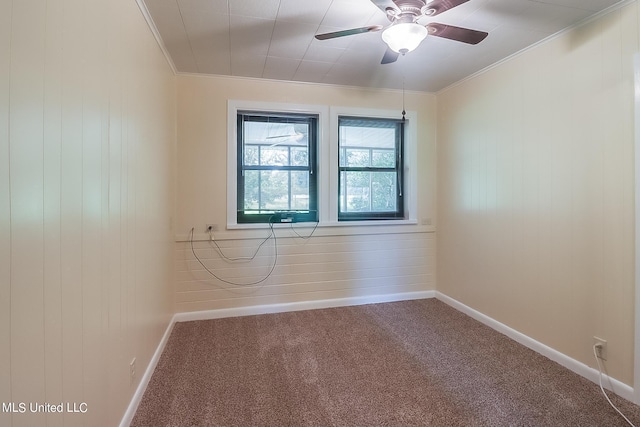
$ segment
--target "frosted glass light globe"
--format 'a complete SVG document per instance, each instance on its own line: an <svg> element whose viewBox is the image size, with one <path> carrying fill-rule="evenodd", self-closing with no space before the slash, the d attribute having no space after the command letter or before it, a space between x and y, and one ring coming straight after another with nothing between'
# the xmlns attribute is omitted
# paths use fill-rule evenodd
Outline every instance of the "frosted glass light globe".
<svg viewBox="0 0 640 427"><path fill-rule="evenodd" d="M382 36L383 41L388 45L391 50L402 54L415 50L428 34L428 30L423 26L416 23L398 23L389 27L383 31Z"/></svg>

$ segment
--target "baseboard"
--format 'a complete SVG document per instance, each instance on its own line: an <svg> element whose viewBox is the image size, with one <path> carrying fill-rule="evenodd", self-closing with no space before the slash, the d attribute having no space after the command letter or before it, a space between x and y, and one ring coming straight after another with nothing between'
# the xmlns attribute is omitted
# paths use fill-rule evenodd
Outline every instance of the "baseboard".
<svg viewBox="0 0 640 427"><path fill-rule="evenodd" d="M595 383L599 383L599 371L566 355L511 328L487 316L440 292L436 291L436 298L463 313L507 336L515 341L548 358L579 375ZM630 401L634 402L634 389L628 385L606 375L603 375L603 386L614 393Z"/></svg>
<svg viewBox="0 0 640 427"><path fill-rule="evenodd" d="M251 306L178 313L174 317L176 322L181 322L253 315L296 311L337 307L389 302L430 298L434 298L437 291L420 291L414 292L350 297L346 298L328 299L321 300Z"/></svg>
<svg viewBox="0 0 640 427"><path fill-rule="evenodd" d="M140 382L118 427L128 427L132 421L146 389L165 347L172 330L175 323L175 317L174 315L166 329L164 334L150 361Z"/></svg>

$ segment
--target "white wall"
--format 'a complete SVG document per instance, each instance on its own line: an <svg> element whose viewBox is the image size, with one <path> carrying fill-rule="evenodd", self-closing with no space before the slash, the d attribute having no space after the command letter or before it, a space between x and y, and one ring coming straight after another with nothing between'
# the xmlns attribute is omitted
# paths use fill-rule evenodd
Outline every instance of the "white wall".
<svg viewBox="0 0 640 427"><path fill-rule="evenodd" d="M278 262L272 276L260 285L249 289L230 286L210 276L194 259L189 244L182 241L193 226L197 237L203 237L206 224L218 224L220 229L216 236L232 256L249 256L269 231L224 230L227 223L227 100L238 100L331 106L372 108L402 111L402 93L398 91L369 90L325 85L281 82L250 79L180 75L178 79L178 166L176 235L176 312L223 308L422 291L434 289L435 253L434 227L419 224L370 228L356 227L319 227L310 240L300 239L288 229L278 232ZM408 92L406 96L406 109L418 112L417 218L435 220L435 95ZM208 267L213 269L221 278L246 283L265 276L273 262L273 242L266 243L257 260L251 263L224 263L206 240L195 244ZM328 134L319 143L328 144ZM306 228L299 233L308 234L312 229Z"/></svg>
<svg viewBox="0 0 640 427"><path fill-rule="evenodd" d="M638 51L638 6L636 2L532 49L438 95L438 290L489 316L590 366L595 366L591 348L594 334L608 340L607 374L633 387L634 261L633 54Z"/></svg>
<svg viewBox="0 0 640 427"><path fill-rule="evenodd" d="M28 413L0 413L0 424L6 426L117 425L171 317L172 252L170 218L173 208L173 157L175 149L175 79L134 0L87 1L81 0L7 0L0 2L0 402L26 403ZM86 414L29 413L29 403L87 403ZM138 378L130 385L129 362L136 356Z"/></svg>

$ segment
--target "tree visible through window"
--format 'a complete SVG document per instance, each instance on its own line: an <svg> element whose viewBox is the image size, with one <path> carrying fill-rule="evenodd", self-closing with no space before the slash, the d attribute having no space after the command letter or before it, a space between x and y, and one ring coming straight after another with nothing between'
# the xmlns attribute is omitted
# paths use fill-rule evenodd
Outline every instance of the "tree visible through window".
<svg viewBox="0 0 640 427"><path fill-rule="evenodd" d="M317 116L308 115L246 112L238 112L237 118L238 150L238 178L237 223L269 222L275 212L284 211L296 211L298 221L317 221L317 190L316 175Z"/></svg>
<svg viewBox="0 0 640 427"><path fill-rule="evenodd" d="M339 207L338 220L393 219L404 217L402 190L403 186L402 167L403 143L403 125L401 121L388 119L345 117L339 117Z"/></svg>

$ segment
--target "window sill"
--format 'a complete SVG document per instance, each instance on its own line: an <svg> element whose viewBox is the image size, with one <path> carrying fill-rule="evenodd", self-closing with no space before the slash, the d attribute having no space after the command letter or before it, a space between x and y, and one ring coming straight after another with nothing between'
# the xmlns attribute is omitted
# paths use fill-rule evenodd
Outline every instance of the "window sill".
<svg viewBox="0 0 640 427"><path fill-rule="evenodd" d="M387 220L360 220L342 221L326 222L320 225L328 227L348 227L371 226L379 227L382 226L407 225L416 225L418 224L417 220L413 219L403 219L393 220L389 219Z"/></svg>
<svg viewBox="0 0 640 427"><path fill-rule="evenodd" d="M365 226L372 227L401 226L399 225L416 225L419 223L414 219L405 219L401 220L374 220L352 221L340 221L322 222L318 223L317 228L338 227L361 227ZM265 223L247 223L245 224L227 224L226 229L231 230L261 229L265 229L269 228L269 225ZM274 223L273 225L274 229L285 228L290 228L290 226L303 228L316 226L316 222L297 222L293 223Z"/></svg>
<svg viewBox="0 0 640 427"><path fill-rule="evenodd" d="M419 225L417 220L410 219L408 220L398 220L343 222L325 222L319 223L313 233L313 237L344 236L390 234L425 233L434 233L436 230L434 225ZM265 230L269 230L269 224L228 224L225 230L214 233L216 240L237 240L265 238ZM314 222L300 222L298 223L282 223L272 224L278 239L285 238L294 238L298 237L289 229L294 228L302 235L308 235L316 226ZM210 235L203 233L196 233L193 238L194 241L210 240ZM189 241L190 234L175 235L177 242Z"/></svg>

